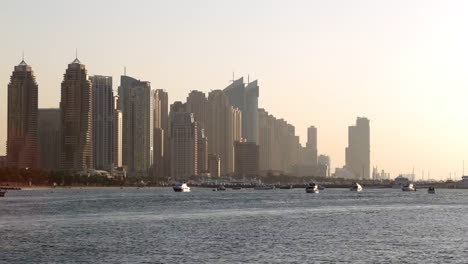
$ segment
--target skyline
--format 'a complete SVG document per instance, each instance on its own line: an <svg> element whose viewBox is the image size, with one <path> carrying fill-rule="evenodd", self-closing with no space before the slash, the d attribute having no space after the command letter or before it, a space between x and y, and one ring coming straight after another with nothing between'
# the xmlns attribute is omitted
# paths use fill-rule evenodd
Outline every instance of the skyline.
<svg viewBox="0 0 468 264"><path fill-rule="evenodd" d="M169 102L183 101L191 90L208 91L227 87L233 71L236 79L249 74L251 80L258 79L260 88L259 107L295 126L303 147L307 139L307 128L314 125L318 130L318 153L331 155L333 168L342 166L344 162L348 126L352 126L357 116L365 116L371 120L371 165L390 172L393 178L400 173L410 173L414 165L416 174L430 171L433 178L446 179L449 173L460 175L468 144L462 132L468 129L467 123L462 121L468 116L468 110L462 106L468 96L468 83L463 74L468 71L467 32L462 26L468 20L462 16L468 10L462 1L452 1L448 4L438 1L416 1L403 5L404 1L380 4L363 1L352 4L341 1L326 3L296 1L286 7L275 2L270 5L266 2L242 3L238 6L211 1L207 9L215 12L200 10L198 4L188 2L179 12L170 12L177 4L143 3L139 9L122 2L85 2L73 12L65 12L66 3L56 1L50 12L45 10L44 17L23 5L42 6L42 3L6 3L0 17L0 33L9 41L4 43L0 55L3 59L0 65L0 102L4 109L0 115L0 122L5 124L0 131L0 156L5 154L6 128L7 84L13 68L21 59L21 51L25 51L25 61L33 67L39 88L39 108L58 107L60 99L60 83L67 65L73 60L76 46L89 75L108 75L117 80L126 65L128 75L151 83L153 89L164 89L169 95ZM140 10L141 27L117 19L129 10ZM109 8L109 21L102 20L99 16L104 7ZM225 15L226 20L213 25L208 20ZM162 16L145 17L155 11ZM22 19L16 23L12 22L19 13ZM114 82L112 90L117 91L118 82ZM84 8L92 3L96 10ZM361 6L363 10L353 9L354 5ZM170 18L164 12L176 14ZM343 4L339 8L333 7L337 3ZM163 27L172 25L172 31ZM46 12L53 13L46 19Z"/></svg>

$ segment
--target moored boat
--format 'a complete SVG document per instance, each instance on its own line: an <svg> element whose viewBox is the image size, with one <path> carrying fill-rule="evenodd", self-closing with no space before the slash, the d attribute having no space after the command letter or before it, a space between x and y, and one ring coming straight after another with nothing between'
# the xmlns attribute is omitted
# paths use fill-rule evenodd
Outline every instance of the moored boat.
<svg viewBox="0 0 468 264"><path fill-rule="evenodd" d="M254 190L271 190L275 189L275 186L273 185L258 185L254 187Z"/></svg>
<svg viewBox="0 0 468 264"><path fill-rule="evenodd" d="M319 193L319 189L317 184L313 183L310 183L305 189L306 193Z"/></svg>
<svg viewBox="0 0 468 264"><path fill-rule="evenodd" d="M190 192L190 187L185 183L178 183L173 186L173 190L176 192Z"/></svg>
<svg viewBox="0 0 468 264"><path fill-rule="evenodd" d="M7 190L1 190L0 188L0 197L5 197L6 191Z"/></svg>
<svg viewBox="0 0 468 264"><path fill-rule="evenodd" d="M431 187L428 188L428 193L431 194L435 194L435 188L431 186Z"/></svg>
<svg viewBox="0 0 468 264"><path fill-rule="evenodd" d="M221 185L217 187L216 190L219 191L226 191L226 190L225 186Z"/></svg>

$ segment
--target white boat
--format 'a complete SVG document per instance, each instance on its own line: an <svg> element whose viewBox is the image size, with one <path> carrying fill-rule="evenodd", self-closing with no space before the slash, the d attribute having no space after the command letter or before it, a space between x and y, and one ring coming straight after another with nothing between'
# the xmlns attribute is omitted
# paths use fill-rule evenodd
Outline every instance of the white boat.
<svg viewBox="0 0 468 264"><path fill-rule="evenodd" d="M407 184L402 187L402 191L416 191L416 189L412 183L408 183L410 184Z"/></svg>
<svg viewBox="0 0 468 264"><path fill-rule="evenodd" d="M435 194L435 188L431 186L431 187L428 188L428 193L431 194Z"/></svg>
<svg viewBox="0 0 468 264"><path fill-rule="evenodd" d="M275 189L275 186L273 185L258 185L254 187L254 190L270 190Z"/></svg>
<svg viewBox="0 0 468 264"><path fill-rule="evenodd" d="M178 183L173 186L173 190L176 192L190 192L190 187L185 183Z"/></svg>
<svg viewBox="0 0 468 264"><path fill-rule="evenodd" d="M306 193L319 193L319 189L317 184L313 183L309 184L305 189Z"/></svg>
<svg viewBox="0 0 468 264"><path fill-rule="evenodd" d="M362 186L358 183L354 183L350 189L350 191L360 192L364 191L363 190Z"/></svg>

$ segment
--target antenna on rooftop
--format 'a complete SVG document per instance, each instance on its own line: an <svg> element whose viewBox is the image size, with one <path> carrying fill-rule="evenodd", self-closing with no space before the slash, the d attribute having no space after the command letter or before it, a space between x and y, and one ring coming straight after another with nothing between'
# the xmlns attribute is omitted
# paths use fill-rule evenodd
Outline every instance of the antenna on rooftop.
<svg viewBox="0 0 468 264"><path fill-rule="evenodd" d="M126 76L126 66L124 66L124 76Z"/></svg>

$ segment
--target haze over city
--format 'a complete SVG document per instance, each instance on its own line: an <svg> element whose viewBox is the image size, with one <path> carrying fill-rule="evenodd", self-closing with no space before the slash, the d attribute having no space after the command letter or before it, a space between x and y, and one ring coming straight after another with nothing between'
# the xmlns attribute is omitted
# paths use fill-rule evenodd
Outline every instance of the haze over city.
<svg viewBox="0 0 468 264"><path fill-rule="evenodd" d="M307 127L314 125L318 130L318 153L331 156L333 168L343 166L349 126L354 124L357 116L365 116L371 120L371 165L390 172L393 177L414 170L418 174L423 170L433 178L446 179L449 173L461 175L462 160L467 160L468 141L466 137L468 109L464 106L468 93L468 82L464 76L468 72L467 3L462 1L348 1L337 1L272 1L196 1L172 1L167 3L148 1L84 1L73 7L64 1L21 2L13 1L3 3L0 18L0 33L4 41L0 50L0 83L1 123L5 124L0 131L1 155L5 154L7 87L13 67L20 62L24 50L26 62L32 66L39 86L39 108L58 107L60 99L60 86L67 65L75 59L75 48L81 62L86 65L89 75L109 75L114 77L114 91L119 84L118 79L126 67L128 75L151 82L152 88L167 90L170 102L184 101L190 90L208 91L227 87L231 79L250 76L251 80L258 79L260 89L259 106L294 125L304 146L307 139Z"/></svg>

